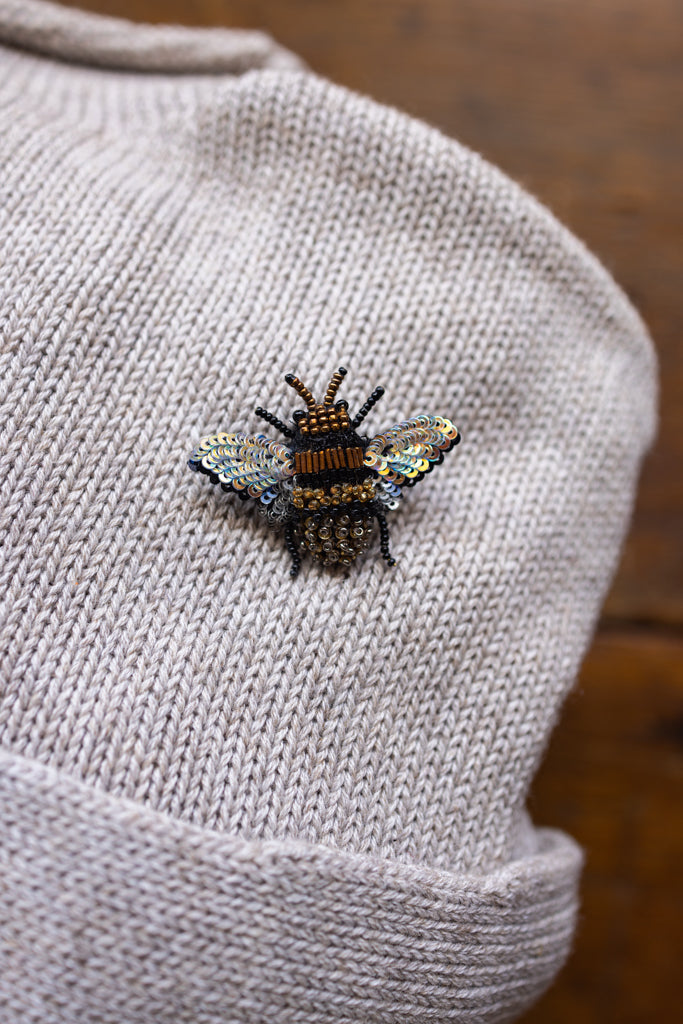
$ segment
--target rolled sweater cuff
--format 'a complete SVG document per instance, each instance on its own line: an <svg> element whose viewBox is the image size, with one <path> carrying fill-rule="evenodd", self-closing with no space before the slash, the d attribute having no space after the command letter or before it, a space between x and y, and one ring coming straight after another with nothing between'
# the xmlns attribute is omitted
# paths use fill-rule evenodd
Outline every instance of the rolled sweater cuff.
<svg viewBox="0 0 683 1024"><path fill-rule="evenodd" d="M94 788L27 758L0 752L0 828L4 836L0 895L6 993L33 977L34 1016L20 1018L48 1024L70 1018L132 1024L287 1021L470 1022L507 1020L522 1011L546 986L567 955L575 920L580 851L572 840L552 829L535 829L524 855L485 875L460 874L293 840L260 842L198 828Z"/></svg>

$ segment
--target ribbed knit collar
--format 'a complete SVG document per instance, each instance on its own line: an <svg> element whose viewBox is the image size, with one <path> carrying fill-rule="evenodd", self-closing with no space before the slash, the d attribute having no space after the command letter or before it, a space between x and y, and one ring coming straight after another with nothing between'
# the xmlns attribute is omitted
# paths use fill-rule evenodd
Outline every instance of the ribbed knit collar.
<svg viewBox="0 0 683 1024"><path fill-rule="evenodd" d="M39 54L67 61L116 69L171 73L240 73L252 69L302 67L299 59L262 32L234 29L134 24L125 20L101 16L39 0L0 0L0 42Z"/></svg>

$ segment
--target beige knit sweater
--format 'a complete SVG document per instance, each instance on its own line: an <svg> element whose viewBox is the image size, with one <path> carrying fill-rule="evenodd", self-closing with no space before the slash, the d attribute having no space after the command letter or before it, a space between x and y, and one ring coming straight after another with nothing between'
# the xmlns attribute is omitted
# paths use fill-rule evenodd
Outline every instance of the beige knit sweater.
<svg viewBox="0 0 683 1024"><path fill-rule="evenodd" d="M548 984L568 953L576 914L577 846L557 831L533 828L523 810L528 787L593 629L630 514L638 463L654 432L654 359L643 324L602 267L546 210L478 156L414 120L323 81L260 33L137 27L30 0L0 0L0 1020L5 1024L352 1024L504 1021L521 1012ZM387 393L363 424L369 435L419 413L443 414L458 423L464 442L390 514L394 569L372 547L341 576L309 560L292 580L284 538L244 505L187 470L187 454L202 435L223 430L264 431L253 409L262 404L288 420L298 403L281 378L291 370L319 390L341 362L350 370L343 391L354 411L378 383Z"/></svg>

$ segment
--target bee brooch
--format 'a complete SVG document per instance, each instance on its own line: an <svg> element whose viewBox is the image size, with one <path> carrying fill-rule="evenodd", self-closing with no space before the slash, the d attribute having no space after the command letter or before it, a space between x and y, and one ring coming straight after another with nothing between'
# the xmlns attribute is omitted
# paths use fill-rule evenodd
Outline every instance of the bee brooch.
<svg viewBox="0 0 683 1024"><path fill-rule="evenodd" d="M262 434L220 433L202 438L191 454L188 466L209 476L212 482L244 499L254 499L271 525L284 526L286 543L292 559L291 576L297 576L305 552L326 566L349 565L368 547L376 519L379 529L381 554L389 566L396 564L390 552L386 512L398 508L405 487L416 485L460 440L460 433L448 418L424 414L395 425L370 439L356 431L385 390L378 385L351 420L347 401L333 401L347 371L341 366L332 376L321 404L316 402L311 391L292 373L284 379L302 398L307 408L293 412L293 428L262 407L255 409L256 414L281 432L288 441L280 442Z"/></svg>

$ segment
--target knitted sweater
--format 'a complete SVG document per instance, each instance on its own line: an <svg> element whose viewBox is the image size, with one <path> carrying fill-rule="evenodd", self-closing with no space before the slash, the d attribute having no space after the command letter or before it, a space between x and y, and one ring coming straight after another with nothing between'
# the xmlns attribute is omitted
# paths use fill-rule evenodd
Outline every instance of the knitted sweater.
<svg viewBox="0 0 683 1024"><path fill-rule="evenodd" d="M528 787L591 636L629 518L638 466L655 428L654 356L645 328L605 270L543 207L481 158L423 124L322 80L261 33L129 25L32 0L0 0L0 1020L9 1024L342 1024L504 1021L520 1013L548 984L569 952L581 853L562 833L533 827L524 811ZM343 573L306 559L294 580L282 535L239 501L187 470L187 455L201 436L224 431L262 432L258 404L288 420L297 403L282 377L292 371L318 392L341 363L349 370L343 389L353 411L379 383L387 392L363 423L369 437L421 413L450 417L464 441L389 514L394 568L372 546Z"/></svg>

